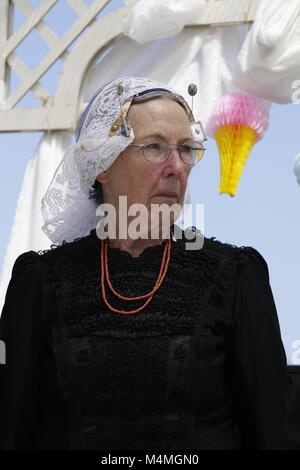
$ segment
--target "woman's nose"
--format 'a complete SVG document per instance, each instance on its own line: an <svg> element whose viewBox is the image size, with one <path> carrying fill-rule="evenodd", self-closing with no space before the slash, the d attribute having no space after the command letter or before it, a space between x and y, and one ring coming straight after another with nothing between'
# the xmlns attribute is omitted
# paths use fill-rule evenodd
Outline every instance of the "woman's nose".
<svg viewBox="0 0 300 470"><path fill-rule="evenodd" d="M180 153L176 147L172 147L174 148L169 149L169 154L166 160L166 166L177 170L178 171L182 171L182 170L184 167L184 163L181 159Z"/></svg>

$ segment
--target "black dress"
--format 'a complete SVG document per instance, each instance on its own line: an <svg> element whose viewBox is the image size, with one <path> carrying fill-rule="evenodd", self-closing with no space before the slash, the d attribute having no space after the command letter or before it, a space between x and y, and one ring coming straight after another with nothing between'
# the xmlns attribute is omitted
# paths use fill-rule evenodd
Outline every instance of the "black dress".
<svg viewBox="0 0 300 470"><path fill-rule="evenodd" d="M139 313L126 315L111 312L103 302L100 285L100 241L93 229L90 235L40 253L29 251L19 256L15 263L0 323L0 338L6 343L6 364L0 366L0 448L9 449L287 449L290 445L285 429L289 403L289 385L286 360L275 306L269 282L268 267L263 257L252 247L236 247L206 237L201 250L185 250L185 238L172 242L170 263L166 278L148 306ZM137 296L151 291L159 272L164 244L146 248L138 258L115 248L109 248L109 267L112 284L122 295ZM111 305L126 310L140 306L143 301L125 302L108 295Z"/></svg>

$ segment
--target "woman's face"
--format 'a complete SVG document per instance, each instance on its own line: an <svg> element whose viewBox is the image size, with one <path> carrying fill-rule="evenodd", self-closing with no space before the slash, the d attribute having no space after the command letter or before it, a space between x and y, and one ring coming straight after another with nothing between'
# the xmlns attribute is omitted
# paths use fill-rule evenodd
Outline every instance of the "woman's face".
<svg viewBox="0 0 300 470"><path fill-rule="evenodd" d="M127 206L136 203L143 203L150 212L151 204L160 204L164 203L171 205L175 203L183 204L188 177L191 167L181 161L178 151L173 148L166 161L157 164L151 163L144 159L141 149L137 147L128 147L117 159L105 174L98 175L97 179L102 183L104 202L112 204L117 208L119 196L127 196ZM178 103L169 99L160 97L141 103L132 105L129 111L128 116L134 131L135 138L133 143L146 144L157 142L165 142L170 145L178 145L193 140L187 114Z"/></svg>

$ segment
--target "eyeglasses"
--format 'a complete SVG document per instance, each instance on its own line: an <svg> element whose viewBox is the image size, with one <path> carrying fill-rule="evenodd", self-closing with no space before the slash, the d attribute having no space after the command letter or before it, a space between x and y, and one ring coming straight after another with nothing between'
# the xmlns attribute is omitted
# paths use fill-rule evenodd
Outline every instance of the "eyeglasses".
<svg viewBox="0 0 300 470"><path fill-rule="evenodd" d="M146 160L152 163L161 163L167 159L172 149L175 148L178 152L182 161L189 166L193 166L200 161L206 148L200 143L193 142L185 143L179 146L175 145L169 145L165 143L159 143L155 142L148 144L129 144L129 146L133 146L138 147L142 150L143 155Z"/></svg>

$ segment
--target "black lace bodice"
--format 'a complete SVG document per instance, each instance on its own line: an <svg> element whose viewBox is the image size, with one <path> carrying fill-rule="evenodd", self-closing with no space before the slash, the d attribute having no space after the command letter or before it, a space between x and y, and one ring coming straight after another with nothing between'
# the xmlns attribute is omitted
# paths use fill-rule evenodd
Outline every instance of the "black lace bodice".
<svg viewBox="0 0 300 470"><path fill-rule="evenodd" d="M202 250L185 250L185 238L172 242L170 263L166 278L146 308L135 314L119 314L110 311L103 302L100 284L100 242L94 229L89 236L42 253L29 252L22 255L16 262L2 317L2 333L15 342L13 333L9 327L11 311L21 286L20 280L27 269L27 292L25 298L26 320L31 323L30 336L36 335L33 354L39 353L39 359L35 358L28 380L36 398L31 432L21 439L17 430L11 430L11 437L5 446L21 445L44 446L79 449L234 449L250 446L277 446L282 438L277 424L282 425L288 398L286 364L276 311L268 281L268 267L262 256L252 247L236 247L206 238ZM144 249L138 259L118 249L109 248L109 266L111 281L118 292L129 297L145 294L153 287L159 271L164 244ZM265 355L260 340L261 330L268 331L272 353L277 359L277 373L270 373L268 388L261 389L264 378L259 355ZM108 294L109 303L120 309L130 310L141 305L143 301L125 302ZM275 415L274 404L268 406L267 389L275 385L278 389ZM267 420L271 414L277 432L266 433ZM21 357L11 359L16 369ZM38 373L38 382L31 382ZM12 380L8 369L7 380Z"/></svg>

